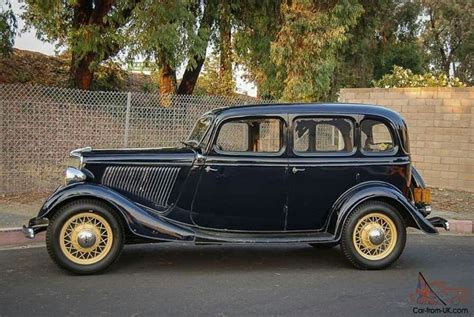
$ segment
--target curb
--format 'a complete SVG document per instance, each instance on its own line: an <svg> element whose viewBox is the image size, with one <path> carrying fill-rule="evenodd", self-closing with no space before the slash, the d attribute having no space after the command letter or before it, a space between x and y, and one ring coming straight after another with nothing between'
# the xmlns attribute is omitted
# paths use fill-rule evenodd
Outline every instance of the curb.
<svg viewBox="0 0 474 317"><path fill-rule="evenodd" d="M45 239L45 232L42 232L36 235L35 239L29 239L24 236L21 228L6 228L4 229L0 229L0 246L20 246L36 244L40 243L44 243Z"/></svg>
<svg viewBox="0 0 474 317"><path fill-rule="evenodd" d="M450 228L449 232L461 234L470 234L474 233L473 221L471 220L448 220Z"/></svg>
<svg viewBox="0 0 474 317"><path fill-rule="evenodd" d="M36 235L35 239L31 240L24 237L23 233L21 228L5 228L0 230L0 247L9 246L23 246L44 243L45 239L45 232L42 232ZM450 231L447 232L440 228L440 233L459 234L474 234L473 220L448 220L450 227Z"/></svg>

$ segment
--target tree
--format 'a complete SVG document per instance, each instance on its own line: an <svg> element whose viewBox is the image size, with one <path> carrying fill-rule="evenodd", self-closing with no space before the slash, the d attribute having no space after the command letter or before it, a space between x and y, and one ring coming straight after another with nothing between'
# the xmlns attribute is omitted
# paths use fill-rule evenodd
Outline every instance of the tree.
<svg viewBox="0 0 474 317"><path fill-rule="evenodd" d="M211 95L223 95L230 96L235 94L235 81L222 80L221 75L221 65L220 56L214 53L207 57L205 62L204 67L196 85L195 94L202 95L200 94Z"/></svg>
<svg viewBox="0 0 474 317"><path fill-rule="evenodd" d="M374 79L379 79L385 74L391 71L395 64L412 70L418 73L424 70L426 63L422 47L418 40L420 29L419 16L421 12L421 6L413 1L399 0L381 0L375 2L371 0L359 0L364 12L358 20L356 25L350 28L347 34L348 39L338 52L338 62L332 81L331 98L335 99L336 95L341 87L369 87Z"/></svg>
<svg viewBox="0 0 474 317"><path fill-rule="evenodd" d="M210 41L212 30L216 17L217 4L215 0L208 0L203 2L204 7L202 17L199 23L199 27L195 41L190 47L189 58L181 81L177 93L180 94L192 94L196 85L201 70L206 58L207 49Z"/></svg>
<svg viewBox="0 0 474 317"><path fill-rule="evenodd" d="M236 61L246 69L246 79L255 83L257 87L257 92L259 97L268 98L274 98L280 95L283 88L282 83L276 80L276 68L270 57L271 51L271 44L275 39L281 26L281 1L277 0L267 0L255 1L250 0L246 1L240 1L241 5L234 9L234 24L233 45Z"/></svg>
<svg viewBox="0 0 474 317"><path fill-rule="evenodd" d="M295 0L285 2L282 6L282 25L271 47L271 57L276 69L276 80L283 82L283 89L280 97L285 100L294 101L314 101L328 98L331 86L331 79L337 62L336 55L337 51L347 39L346 34L349 28L355 24L358 18L362 13L362 8L356 0L324 1Z"/></svg>
<svg viewBox="0 0 474 317"><path fill-rule="evenodd" d="M161 1L145 0L137 6L134 18L130 26L128 37L134 39L130 44L130 56L144 55L149 63L160 70L160 92L166 94L173 94L177 92L186 93L192 92L205 56L210 30L213 23L212 8L213 0L202 1L196 0L167 0ZM177 88L176 69L182 65L188 61L182 88ZM197 73L192 74L193 70Z"/></svg>
<svg viewBox="0 0 474 317"><path fill-rule="evenodd" d="M467 82L474 82L474 23L472 17L472 12L474 12L474 2L471 0L448 0L444 1L428 0L422 0L420 1L424 8L424 12L427 18L423 35L423 41L435 70L442 70L448 77L453 76L457 76Z"/></svg>
<svg viewBox="0 0 474 317"><path fill-rule="evenodd" d="M140 0L129 1L125 0L75 0L71 1L65 0L26 0L24 17L28 25L34 26L37 31L37 36L42 40L55 43L60 47L65 48L71 52L70 75L71 81L75 87L82 89L90 89L94 77L94 73L98 68L100 63L114 56L124 47L126 40L124 36L124 32L135 7Z"/></svg>
<svg viewBox="0 0 474 317"><path fill-rule="evenodd" d="M10 1L6 0L1 0L0 7L0 55L5 56L9 56L12 50L17 29L17 21L12 9Z"/></svg>

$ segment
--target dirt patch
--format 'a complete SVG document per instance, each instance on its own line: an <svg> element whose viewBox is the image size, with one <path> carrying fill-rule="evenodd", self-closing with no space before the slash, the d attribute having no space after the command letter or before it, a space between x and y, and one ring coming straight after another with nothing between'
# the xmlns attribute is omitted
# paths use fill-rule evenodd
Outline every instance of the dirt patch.
<svg viewBox="0 0 474 317"><path fill-rule="evenodd" d="M33 192L17 194L4 194L0 195L0 204L18 203L21 204L29 204L35 202L39 200L43 200L44 201L51 193L51 191L46 191L44 192Z"/></svg>
<svg viewBox="0 0 474 317"><path fill-rule="evenodd" d="M443 210L457 212L467 212L474 213L474 193L470 192L460 191L447 189L437 188L431 188L432 194L432 206L434 210Z"/></svg>

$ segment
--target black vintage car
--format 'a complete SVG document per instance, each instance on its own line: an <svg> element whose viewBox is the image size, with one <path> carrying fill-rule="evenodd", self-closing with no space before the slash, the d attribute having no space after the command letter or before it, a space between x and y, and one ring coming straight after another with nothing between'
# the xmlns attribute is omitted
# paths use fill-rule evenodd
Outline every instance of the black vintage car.
<svg viewBox="0 0 474 317"><path fill-rule="evenodd" d="M343 254L355 267L365 269L382 269L396 261L405 247L406 227L413 227L431 234L437 233L436 227L448 228L447 221L438 217L427 219L430 210L430 194L420 175L411 164L407 127L400 114L383 107L351 104L281 104L245 106L219 109L203 114L181 148L98 150L84 148L71 152L72 161L66 172L66 184L58 188L24 229L25 235L31 239L40 231L47 230L46 241L50 257L61 267L79 274L89 274L104 270L118 258L124 244L155 241L183 241L200 244L245 243L304 243L316 247L330 247L340 244Z"/></svg>

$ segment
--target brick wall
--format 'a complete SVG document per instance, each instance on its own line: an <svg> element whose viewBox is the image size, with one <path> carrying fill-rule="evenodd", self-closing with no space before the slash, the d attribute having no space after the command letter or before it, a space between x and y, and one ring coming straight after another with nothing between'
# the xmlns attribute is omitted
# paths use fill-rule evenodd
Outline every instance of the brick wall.
<svg viewBox="0 0 474 317"><path fill-rule="evenodd" d="M374 104L390 108L402 114L408 124L412 158L416 166L429 186L447 188L474 192L474 88L395 88L387 89L379 88L357 89L341 89L339 98L342 102L365 103Z"/></svg>

